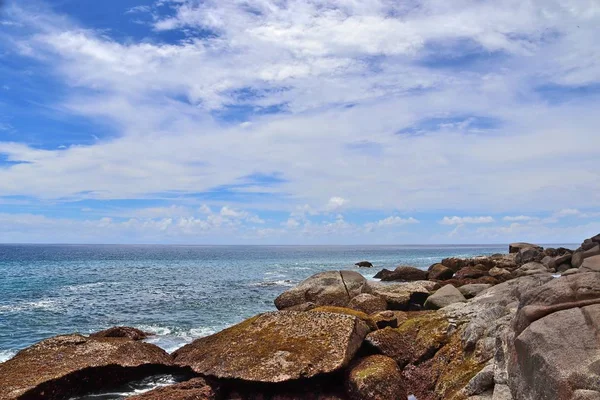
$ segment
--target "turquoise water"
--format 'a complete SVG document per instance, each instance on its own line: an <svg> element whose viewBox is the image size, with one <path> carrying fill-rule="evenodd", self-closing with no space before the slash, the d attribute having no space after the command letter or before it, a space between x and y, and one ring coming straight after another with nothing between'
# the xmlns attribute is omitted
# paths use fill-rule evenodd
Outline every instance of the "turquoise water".
<svg viewBox="0 0 600 400"><path fill-rule="evenodd" d="M78 332L86 334L116 325L133 326L157 334L150 340L170 352L198 337L213 333L258 313L275 309L272 300L283 291L313 274L324 270L355 269L370 278L382 268L392 268L399 264L408 264L425 268L445 257L489 254L507 251L507 246L321 246L125 246L103 245L0 245L0 361L6 360L17 351L45 338L59 334ZM360 260L370 260L376 267L372 269L358 269L352 265Z"/></svg>

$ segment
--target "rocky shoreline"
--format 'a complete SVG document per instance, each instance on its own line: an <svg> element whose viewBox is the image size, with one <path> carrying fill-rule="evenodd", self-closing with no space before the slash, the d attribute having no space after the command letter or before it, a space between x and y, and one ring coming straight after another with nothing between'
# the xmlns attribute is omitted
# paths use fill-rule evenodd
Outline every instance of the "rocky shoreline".
<svg viewBox="0 0 600 400"><path fill-rule="evenodd" d="M542 248L533 244L515 243L509 246L509 253L463 259L449 258L430 266L427 272L407 265L377 273L382 282L368 281L357 271L329 271L314 275L274 299L278 311L261 314L215 334L195 341L170 354L144 340L147 334L133 328L117 327L88 336L76 334L53 337L19 352L13 359L0 364L0 400L31 399L61 400L96 392L156 374L171 374L180 377L178 383L127 398L135 400L299 399L330 400L397 400L415 396L419 400L567 400L600 400L600 235L585 240L577 250ZM368 261L360 261L356 267L373 267Z"/></svg>

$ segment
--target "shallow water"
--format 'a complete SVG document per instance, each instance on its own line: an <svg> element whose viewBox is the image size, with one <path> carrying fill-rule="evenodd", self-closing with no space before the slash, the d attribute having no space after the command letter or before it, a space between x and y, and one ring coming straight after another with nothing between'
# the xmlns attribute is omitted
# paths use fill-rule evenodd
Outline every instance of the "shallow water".
<svg viewBox="0 0 600 400"><path fill-rule="evenodd" d="M0 362L10 358L16 351L53 335L75 332L86 334L117 325L129 325L156 334L150 341L171 352L196 338L211 334L260 312L274 310L273 299L283 291L317 272L345 268L357 270L369 278L382 268L392 268L399 264L409 264L424 268L448 256L468 256L506 252L507 246L262 246L125 246L103 245L0 245ZM374 269L357 269L353 263L367 259L376 265Z"/></svg>

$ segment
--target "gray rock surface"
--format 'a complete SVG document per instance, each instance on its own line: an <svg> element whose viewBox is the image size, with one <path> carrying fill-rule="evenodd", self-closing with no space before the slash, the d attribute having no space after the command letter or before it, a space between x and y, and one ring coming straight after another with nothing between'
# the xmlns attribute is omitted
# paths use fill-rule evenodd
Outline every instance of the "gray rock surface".
<svg viewBox="0 0 600 400"><path fill-rule="evenodd" d="M430 296L427 299L424 305L426 309L436 310L442 308L451 304L460 302L464 302L467 300L463 295L458 289L451 285L445 285Z"/></svg>

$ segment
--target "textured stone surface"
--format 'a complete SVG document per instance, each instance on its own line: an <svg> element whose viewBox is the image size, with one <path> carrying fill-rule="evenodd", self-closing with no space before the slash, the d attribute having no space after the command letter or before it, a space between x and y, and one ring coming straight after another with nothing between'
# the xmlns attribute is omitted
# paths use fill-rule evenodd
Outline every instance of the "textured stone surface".
<svg viewBox="0 0 600 400"><path fill-rule="evenodd" d="M540 246L534 244L523 242L518 242L516 243L511 243L509 246L509 253L518 253L521 249L528 248L535 248L541 251L544 249Z"/></svg>
<svg viewBox="0 0 600 400"><path fill-rule="evenodd" d="M172 359L166 352L154 345L124 338L89 338L76 334L53 337L38 343L20 352L12 359L0 365L0 399L5 400L21 398L33 399L60 400L76 395L99 390L105 387L145 376L151 373L167 370L172 363Z"/></svg>
<svg viewBox="0 0 600 400"><path fill-rule="evenodd" d="M380 296L386 300L388 309L401 310L405 310L409 309L411 303L418 304L423 304L431 292L439 288L439 284L429 281L415 281L417 282L399 283L380 283L372 282L369 284L371 293Z"/></svg>
<svg viewBox="0 0 600 400"><path fill-rule="evenodd" d="M132 340L141 340L145 339L150 335L136 328L119 326L120 327L114 327L101 331L91 334L90 337L123 337L128 338Z"/></svg>
<svg viewBox="0 0 600 400"><path fill-rule="evenodd" d="M346 381L347 392L350 400L385 400L406 399L407 395L402 383L402 379L400 371L394 360L388 357L381 355L373 355L359 360L351 365L347 374Z"/></svg>
<svg viewBox="0 0 600 400"><path fill-rule="evenodd" d="M513 273L515 277L519 277L532 275L539 274L546 274L551 272L546 266L540 263L536 262L530 262L523 265L517 269Z"/></svg>
<svg viewBox="0 0 600 400"><path fill-rule="evenodd" d="M387 306L386 300L382 297L366 293L362 293L355 297L349 302L347 307L369 314L377 312L386 310Z"/></svg>
<svg viewBox="0 0 600 400"><path fill-rule="evenodd" d="M596 255L598 256L594 256L584 259L584 260L580 268L581 273L582 272L600 272L600 255Z"/></svg>
<svg viewBox="0 0 600 400"><path fill-rule="evenodd" d="M458 289L463 295L466 299L472 298L476 296L480 293L489 288L493 286L489 284L468 284L462 286Z"/></svg>
<svg viewBox="0 0 600 400"><path fill-rule="evenodd" d="M328 305L345 307L353 297L365 292L367 288L367 281L360 273L353 271L328 271L316 274L305 280L295 287L288 290L283 293L275 299L275 305L280 310L306 303L313 303L318 306Z"/></svg>
<svg viewBox="0 0 600 400"><path fill-rule="evenodd" d="M440 263L430 266L428 272L427 279L432 280L445 280L450 279L454 276L454 271Z"/></svg>
<svg viewBox="0 0 600 400"><path fill-rule="evenodd" d="M394 270L392 271L385 269L381 271L373 277L383 280L381 281L414 281L427 280L427 271L422 270L411 266L399 266Z"/></svg>
<svg viewBox="0 0 600 400"><path fill-rule="evenodd" d="M467 300L463 295L458 289L451 285L445 285L440 289L430 296L428 298L425 303L425 308L435 310L439 309L454 303L463 302Z"/></svg>
<svg viewBox="0 0 600 400"><path fill-rule="evenodd" d="M347 365L357 351L369 329L364 322L354 316L322 312L294 312L283 311L262 314L211 336L199 339L174 352L175 364L190 367L199 374L220 378L273 383L312 377L316 375L335 371Z"/></svg>

